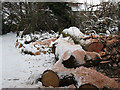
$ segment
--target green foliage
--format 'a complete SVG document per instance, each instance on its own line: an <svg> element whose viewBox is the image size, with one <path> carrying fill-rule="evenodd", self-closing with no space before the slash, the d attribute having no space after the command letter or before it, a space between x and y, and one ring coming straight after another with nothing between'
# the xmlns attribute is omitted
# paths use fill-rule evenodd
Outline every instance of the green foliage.
<svg viewBox="0 0 120 90"><path fill-rule="evenodd" d="M65 32L60 33L64 36L62 37L67 37L71 35L67 34L63 33Z"/></svg>
<svg viewBox="0 0 120 90"><path fill-rule="evenodd" d="M87 45L82 45L82 47L86 52L88 50L89 44L85 44Z"/></svg>

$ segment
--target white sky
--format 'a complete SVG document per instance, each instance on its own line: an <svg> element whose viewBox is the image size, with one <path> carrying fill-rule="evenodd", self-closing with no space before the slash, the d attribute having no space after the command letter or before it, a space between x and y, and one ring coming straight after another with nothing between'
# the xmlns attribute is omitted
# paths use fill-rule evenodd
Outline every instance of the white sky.
<svg viewBox="0 0 120 90"><path fill-rule="evenodd" d="M83 3L86 2L90 4L94 3L92 4L98 4L103 1L110 1L115 2L120 1L120 0L73 0L75 1Z"/></svg>

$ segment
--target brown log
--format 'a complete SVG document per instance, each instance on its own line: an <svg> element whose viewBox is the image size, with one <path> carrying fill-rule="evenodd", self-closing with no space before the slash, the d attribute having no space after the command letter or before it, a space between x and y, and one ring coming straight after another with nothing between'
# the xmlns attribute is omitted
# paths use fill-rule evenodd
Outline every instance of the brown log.
<svg viewBox="0 0 120 90"><path fill-rule="evenodd" d="M83 84L87 84L88 83L93 85L99 88L104 88L106 86L109 88L118 88L118 84L114 81L115 80L103 75L102 73L98 72L95 70L88 68L86 68L82 66L78 68L74 69L69 69L64 67L61 63L61 61L58 61L52 69L53 71L61 73L62 72L63 73L64 72L69 74L70 73L74 74L75 77L77 81L77 82L81 81L79 82L81 83L77 83L77 87L79 87Z"/></svg>
<svg viewBox="0 0 120 90"><path fill-rule="evenodd" d="M100 55L98 53L94 52L87 52L83 50L76 50L71 53L73 54L69 54L68 55L69 51L66 51L63 56L62 61L63 59L62 65L63 63L64 67L69 68L74 68L82 66L86 66L87 67L98 64L101 60Z"/></svg>
<svg viewBox="0 0 120 90"><path fill-rule="evenodd" d="M68 86L72 84L76 84L75 78L74 78L73 74L68 74L55 72L51 70L47 70L43 72L45 73L42 74L42 80L41 80L43 85L47 87L51 86L56 87Z"/></svg>
<svg viewBox="0 0 120 90"><path fill-rule="evenodd" d="M76 69L74 74L75 74L76 77L83 77L81 79L81 83L88 83L93 85L99 88L104 88L106 86L109 88L118 88L118 84L112 79L108 77L103 75L102 73L98 72L95 70L93 70L88 68L82 67L80 67Z"/></svg>
<svg viewBox="0 0 120 90"><path fill-rule="evenodd" d="M95 43L91 43L88 47L88 51L93 52L93 51L96 52L100 52L103 48L104 46L102 42L93 42Z"/></svg>
<svg viewBox="0 0 120 90"><path fill-rule="evenodd" d="M42 75L42 80L41 80L43 85L47 87L51 86L56 87L60 86L59 85L59 78L57 74L53 71L49 70L45 71L44 72Z"/></svg>
<svg viewBox="0 0 120 90"><path fill-rule="evenodd" d="M79 87L79 90L91 89L92 90L99 90L99 88L98 88L94 85L87 83L89 84L84 84Z"/></svg>
<svg viewBox="0 0 120 90"><path fill-rule="evenodd" d="M56 39L57 38L53 38L49 39L41 41L37 41L32 44L34 45L38 45L36 44L44 45L48 45L48 46L52 43L50 42L54 42Z"/></svg>

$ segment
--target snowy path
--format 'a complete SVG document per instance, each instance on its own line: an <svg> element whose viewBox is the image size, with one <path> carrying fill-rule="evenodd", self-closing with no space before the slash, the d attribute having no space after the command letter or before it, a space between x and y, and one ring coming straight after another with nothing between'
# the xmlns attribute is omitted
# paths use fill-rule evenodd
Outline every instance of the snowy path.
<svg viewBox="0 0 120 90"><path fill-rule="evenodd" d="M54 55L50 54L52 55L45 55L31 56L26 55L26 56L21 54L20 51L15 48L15 43L16 39L15 34L11 33L8 34L3 36L2 39L2 88L29 88L33 87L34 88L40 86L35 84L34 85L30 85L26 84L28 77L32 74L38 73L42 73L45 69L50 68L53 64L54 59ZM1 36L0 38L1 40Z"/></svg>
<svg viewBox="0 0 120 90"><path fill-rule="evenodd" d="M2 36L0 36L0 90L2 87Z"/></svg>

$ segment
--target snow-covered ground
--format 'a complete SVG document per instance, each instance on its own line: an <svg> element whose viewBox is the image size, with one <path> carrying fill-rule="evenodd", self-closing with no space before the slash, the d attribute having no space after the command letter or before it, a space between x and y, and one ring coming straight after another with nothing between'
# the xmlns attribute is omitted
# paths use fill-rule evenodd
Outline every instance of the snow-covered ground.
<svg viewBox="0 0 120 90"><path fill-rule="evenodd" d="M13 33L9 33L6 35L0 36L0 41L3 43L0 43L0 47L3 47L0 50L1 51L3 52L1 53L0 53L2 57L2 84L2 88L29 88L27 87L31 88L35 88L41 86L41 83L31 85L26 82L28 82L28 78L33 74L37 75L38 73L40 74L46 69L51 68L49 67L53 66L54 62L54 55L52 54L43 54L35 56L26 55L22 55L19 49L15 48L16 35Z"/></svg>
<svg viewBox="0 0 120 90"><path fill-rule="evenodd" d="M2 36L0 36L0 90L2 86Z"/></svg>

